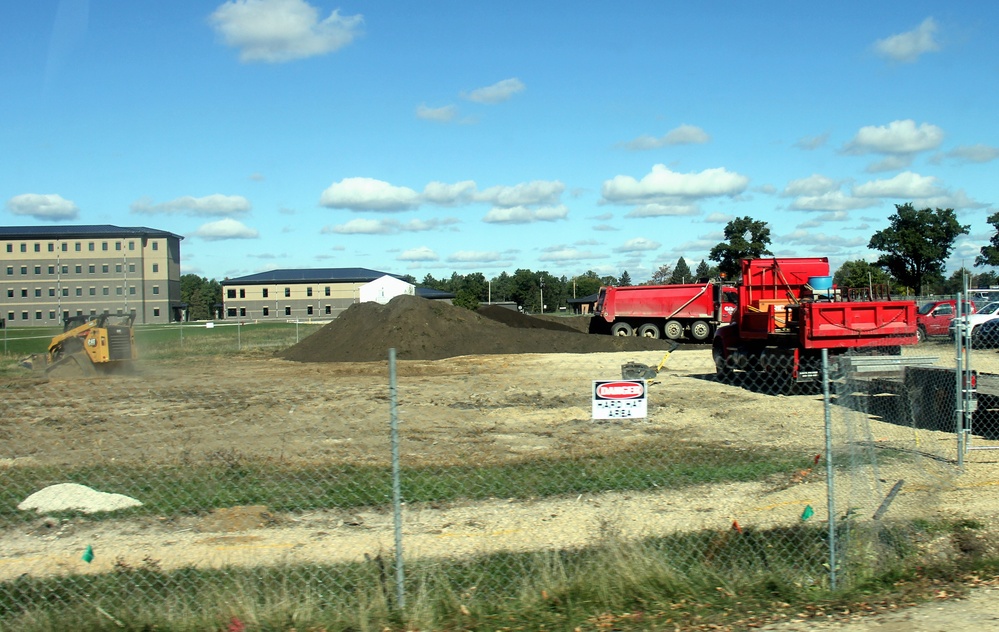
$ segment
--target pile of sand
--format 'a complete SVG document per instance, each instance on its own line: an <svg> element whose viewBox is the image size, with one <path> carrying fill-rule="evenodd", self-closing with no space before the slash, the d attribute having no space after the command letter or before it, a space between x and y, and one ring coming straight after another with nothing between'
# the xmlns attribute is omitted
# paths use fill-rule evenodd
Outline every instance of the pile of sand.
<svg viewBox="0 0 999 632"><path fill-rule="evenodd" d="M395 348L398 359L432 360L465 355L536 353L582 353L661 350L670 348L666 341L634 337L626 338L584 333L575 327L557 322L524 315L505 308L490 306L475 312L462 308L413 296L397 296L385 305L370 302L354 304L328 325L281 354L284 359L305 362L350 362L381 361L388 358L388 348Z"/></svg>

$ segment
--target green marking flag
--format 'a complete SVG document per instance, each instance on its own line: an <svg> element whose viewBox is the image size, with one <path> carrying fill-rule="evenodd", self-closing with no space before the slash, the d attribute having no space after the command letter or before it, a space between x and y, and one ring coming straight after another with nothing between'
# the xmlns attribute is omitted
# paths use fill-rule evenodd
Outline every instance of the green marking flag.
<svg viewBox="0 0 999 632"><path fill-rule="evenodd" d="M82 557L83 561L87 562L88 564L91 563L95 556L91 545L88 545Z"/></svg>
<svg viewBox="0 0 999 632"><path fill-rule="evenodd" d="M814 514L814 510L811 505L807 505L804 510L801 516L801 521L806 521L811 518Z"/></svg>

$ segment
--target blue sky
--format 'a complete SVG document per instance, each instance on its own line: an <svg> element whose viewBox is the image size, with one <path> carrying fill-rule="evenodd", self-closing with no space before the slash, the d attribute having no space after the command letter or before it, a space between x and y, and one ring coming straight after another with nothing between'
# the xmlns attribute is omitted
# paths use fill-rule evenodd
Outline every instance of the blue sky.
<svg viewBox="0 0 999 632"><path fill-rule="evenodd" d="M533 269L570 277L590 270L640 281L682 256L693 268L719 242L726 222L745 215L769 222L776 255L830 257L835 268L845 260L876 257L865 245L901 203L954 209L971 233L958 241L948 272L970 264L994 231L985 219L999 210L999 4L988 2L694 3L466 2L382 3L315 0L38 1L5 3L0 12L2 95L0 105L0 225L101 224L153 227L182 235L182 272L222 279L281 267L364 267L417 277Z"/></svg>

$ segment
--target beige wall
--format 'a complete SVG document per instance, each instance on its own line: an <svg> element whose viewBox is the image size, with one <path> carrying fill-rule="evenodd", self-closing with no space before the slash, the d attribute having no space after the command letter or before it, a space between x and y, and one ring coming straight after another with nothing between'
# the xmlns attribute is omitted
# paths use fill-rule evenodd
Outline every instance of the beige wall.
<svg viewBox="0 0 999 632"><path fill-rule="evenodd" d="M287 282L282 283L223 285L224 313L226 319L264 320L311 319L333 319L351 305L358 302L359 287L365 283L338 283L330 282L318 283Z"/></svg>
<svg viewBox="0 0 999 632"><path fill-rule="evenodd" d="M137 323L165 323L171 320L171 304L180 303L179 238L163 236L151 237L102 235L98 237L32 239L0 238L0 317L6 318L9 326L60 325L64 315L137 312Z"/></svg>

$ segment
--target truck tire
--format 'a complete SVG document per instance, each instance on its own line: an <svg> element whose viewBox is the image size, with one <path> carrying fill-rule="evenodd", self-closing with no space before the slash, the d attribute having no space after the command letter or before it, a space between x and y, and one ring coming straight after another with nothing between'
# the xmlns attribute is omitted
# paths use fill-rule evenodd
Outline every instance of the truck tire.
<svg viewBox="0 0 999 632"><path fill-rule="evenodd" d="M926 331L924 327L920 325L917 328L917 344L921 343L925 341L927 336Z"/></svg>
<svg viewBox="0 0 999 632"><path fill-rule="evenodd" d="M733 372L728 359L724 357L723 351L717 343L713 347L713 359L716 369L716 378L718 382L727 383L733 380Z"/></svg>
<svg viewBox="0 0 999 632"><path fill-rule="evenodd" d="M711 336L712 332L712 328L710 324L702 320L698 320L693 323L690 328L691 336L694 340L701 341L708 340Z"/></svg>
<svg viewBox="0 0 999 632"><path fill-rule="evenodd" d="M641 325L637 331L637 336L656 339L661 338L661 333L659 327L652 323L646 323Z"/></svg>
<svg viewBox="0 0 999 632"><path fill-rule="evenodd" d="M665 337L671 340L675 340L682 337L684 328L680 322L675 320L671 320L666 322L664 331Z"/></svg>
<svg viewBox="0 0 999 632"><path fill-rule="evenodd" d="M611 334L615 336L626 337L633 335L633 329L631 325L625 322L616 322L611 327Z"/></svg>

